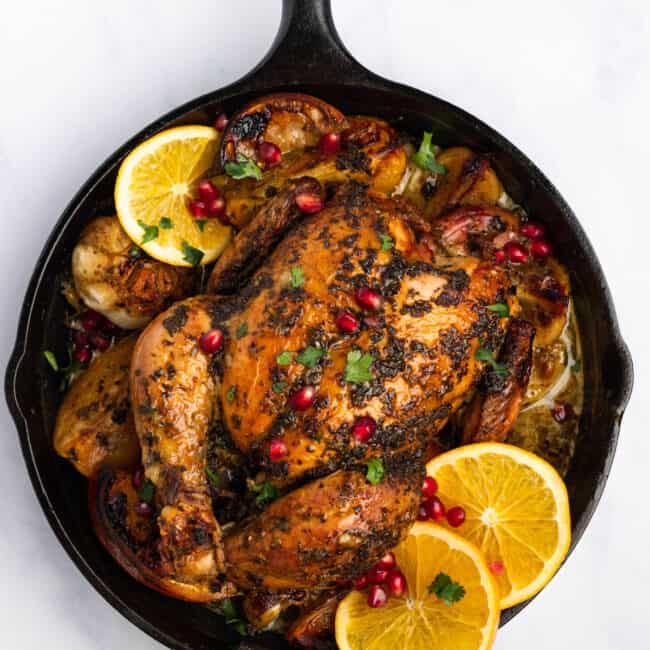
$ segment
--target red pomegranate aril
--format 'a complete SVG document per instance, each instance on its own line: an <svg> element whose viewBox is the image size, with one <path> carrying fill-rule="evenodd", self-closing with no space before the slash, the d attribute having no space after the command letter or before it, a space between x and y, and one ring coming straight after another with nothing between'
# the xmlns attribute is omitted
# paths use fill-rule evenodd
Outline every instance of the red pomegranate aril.
<svg viewBox="0 0 650 650"><path fill-rule="evenodd" d="M97 329L101 319L101 315L97 312L89 309L80 314L79 319L82 326L84 330L88 331Z"/></svg>
<svg viewBox="0 0 650 650"><path fill-rule="evenodd" d="M143 468L139 468L133 475L132 479L132 483L134 488L139 491L141 489L144 479L144 472Z"/></svg>
<svg viewBox="0 0 650 650"><path fill-rule="evenodd" d="M361 590L365 589L368 585L368 579L367 575L364 574L355 580L354 584L354 588L357 590Z"/></svg>
<svg viewBox="0 0 650 650"><path fill-rule="evenodd" d="M188 208L193 217L198 219L207 216L207 207L204 201L196 200L192 200L189 204Z"/></svg>
<svg viewBox="0 0 650 650"><path fill-rule="evenodd" d="M324 134L320 139L319 144L320 149L323 153L332 154L336 153L340 150L341 142L341 138L339 133L332 132Z"/></svg>
<svg viewBox="0 0 650 650"><path fill-rule="evenodd" d="M219 131L223 131L227 126L229 121L227 115L224 113L220 113L216 118L214 122L214 128Z"/></svg>
<svg viewBox="0 0 650 650"><path fill-rule="evenodd" d="M418 521L427 521L429 518L429 511L427 507L426 502L424 502L420 504L417 515L416 517Z"/></svg>
<svg viewBox="0 0 650 650"><path fill-rule="evenodd" d="M563 423L568 418L572 411L571 406L565 403L556 403L551 410L551 414L555 421L559 423Z"/></svg>
<svg viewBox="0 0 650 650"><path fill-rule="evenodd" d="M449 509L446 514L447 520L450 526L455 527L459 527L464 523L466 516L465 512L463 508L459 506L456 506Z"/></svg>
<svg viewBox="0 0 650 650"><path fill-rule="evenodd" d="M388 573L388 569L383 569L375 565L368 571L367 575L368 583L372 585L382 584L386 580Z"/></svg>
<svg viewBox="0 0 650 650"><path fill-rule="evenodd" d="M505 567L501 560L496 560L488 562L488 567L494 576L499 576L503 575Z"/></svg>
<svg viewBox="0 0 650 650"><path fill-rule="evenodd" d="M445 518L446 511L444 506L442 502L438 497L434 496L429 499L425 502L425 505L429 519L440 522Z"/></svg>
<svg viewBox="0 0 650 650"><path fill-rule="evenodd" d="M145 517L151 517L154 511L152 506L148 503L144 501L139 501L135 506L135 512L140 516Z"/></svg>
<svg viewBox="0 0 650 650"><path fill-rule="evenodd" d="M224 340L224 333L219 329L213 329L202 335L199 342L201 349L205 354L214 354L223 346Z"/></svg>
<svg viewBox="0 0 650 650"><path fill-rule="evenodd" d="M91 343L96 349L100 351L104 351L110 347L110 339L100 334L91 334L89 338Z"/></svg>
<svg viewBox="0 0 650 650"><path fill-rule="evenodd" d="M88 335L84 332L78 330L74 330L72 336L72 337L75 348L80 348L84 347L88 345Z"/></svg>
<svg viewBox="0 0 650 650"><path fill-rule="evenodd" d="M387 576L386 583L388 588L391 593L396 596L402 596L406 592L407 584L404 574L398 569L391 570Z"/></svg>
<svg viewBox="0 0 650 650"><path fill-rule="evenodd" d="M226 206L225 201L222 197L215 197L214 199L206 203L206 208L208 216L213 218L217 218L221 221L225 211Z"/></svg>
<svg viewBox="0 0 650 650"><path fill-rule="evenodd" d="M373 311L376 311L380 309L382 304L382 297L378 292L366 286L362 286L356 290L354 296L356 301L362 308Z"/></svg>
<svg viewBox="0 0 650 650"><path fill-rule="evenodd" d="M504 247L504 251L509 261L517 264L526 262L528 258L528 254L525 248L521 245L515 242L510 242Z"/></svg>
<svg viewBox="0 0 650 650"><path fill-rule="evenodd" d="M119 332L120 328L106 317L100 314L100 317L97 328L102 333L111 335Z"/></svg>
<svg viewBox="0 0 650 650"><path fill-rule="evenodd" d="M505 252L502 250L496 250L494 253L494 260L496 264L503 264L505 260L506 256Z"/></svg>
<svg viewBox="0 0 650 650"><path fill-rule="evenodd" d="M208 203L219 197L220 193L218 188L209 180L204 180L198 183L197 189L200 199L205 202Z"/></svg>
<svg viewBox="0 0 650 650"><path fill-rule="evenodd" d="M263 141L258 145L257 150L259 160L267 167L275 165L279 163L281 159L281 151L277 145L267 141Z"/></svg>
<svg viewBox="0 0 650 650"><path fill-rule="evenodd" d="M369 590L367 602L370 607L375 608L383 606L387 601L387 597L386 593L382 587L378 585L373 585Z"/></svg>
<svg viewBox="0 0 650 650"><path fill-rule="evenodd" d="M322 210L324 206L324 202L318 194L309 192L303 192L296 195L295 201L299 209L306 214L313 214Z"/></svg>
<svg viewBox="0 0 650 650"><path fill-rule="evenodd" d="M280 460L285 457L288 453L288 449L286 443L280 439L276 438L271 440L269 448L269 458L272 462L276 462Z"/></svg>
<svg viewBox="0 0 650 650"><path fill-rule="evenodd" d="M539 259L544 259L552 254L552 245L546 240L539 239L531 242L530 247L530 251L533 256Z"/></svg>
<svg viewBox="0 0 650 650"><path fill-rule="evenodd" d="M82 347L84 348L79 348L74 351L73 355L74 359L83 365L85 365L89 362L91 357L91 353L89 347Z"/></svg>
<svg viewBox="0 0 650 650"><path fill-rule="evenodd" d="M374 434L376 430L376 422L371 416L360 416L355 422L353 426L352 432L356 440L361 443L367 442Z"/></svg>
<svg viewBox="0 0 650 650"><path fill-rule="evenodd" d="M396 559L394 553L389 551L377 562L376 566L379 568L389 570L395 568L396 564Z"/></svg>
<svg viewBox="0 0 650 650"><path fill-rule="evenodd" d="M437 482L434 477L427 476L424 480L422 490L422 498L427 499L434 496L438 490L438 486Z"/></svg>
<svg viewBox="0 0 650 650"><path fill-rule="evenodd" d="M545 227L540 223L531 221L526 223L522 225L520 231L523 236L533 240L541 238L545 233Z"/></svg>
<svg viewBox="0 0 650 650"><path fill-rule="evenodd" d="M355 332L359 327L359 320L356 315L348 311L342 311L337 314L335 321L336 325L342 332L349 333Z"/></svg>
<svg viewBox="0 0 650 650"><path fill-rule="evenodd" d="M290 404L293 410L300 411L304 411L311 407L315 400L316 394L316 390L314 386L308 385L294 392L289 399Z"/></svg>

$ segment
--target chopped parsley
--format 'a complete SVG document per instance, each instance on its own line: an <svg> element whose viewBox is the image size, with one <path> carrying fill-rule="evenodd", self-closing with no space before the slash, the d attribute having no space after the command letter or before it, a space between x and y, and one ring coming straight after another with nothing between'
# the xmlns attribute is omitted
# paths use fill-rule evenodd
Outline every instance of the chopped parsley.
<svg viewBox="0 0 650 650"><path fill-rule="evenodd" d="M193 247L184 240L181 243L182 247L183 259L191 265L196 266L200 263L205 253L199 249Z"/></svg>
<svg viewBox="0 0 650 650"><path fill-rule="evenodd" d="M224 616L226 624L234 627L241 636L247 635L247 626L245 620L241 617L235 604L229 597L220 601L220 606L221 614Z"/></svg>
<svg viewBox="0 0 650 650"><path fill-rule="evenodd" d="M431 145L432 133L428 132L424 132L422 141L416 154L413 155L411 159L416 165L423 169L425 169L438 174L445 174L447 171L446 167L437 162L435 158L436 152L436 147Z"/></svg>
<svg viewBox="0 0 650 650"><path fill-rule="evenodd" d="M48 362L51 367L55 372L59 372L59 368L58 363L55 356L51 351L47 350L43 353L45 358Z"/></svg>
<svg viewBox="0 0 650 650"><path fill-rule="evenodd" d="M194 221L195 224L199 229L202 233L204 231L205 225L208 222L205 220L201 220L199 219Z"/></svg>
<svg viewBox="0 0 650 650"><path fill-rule="evenodd" d="M465 596L465 588L460 584L455 582L447 575L439 572L435 579L428 587L429 594L435 594L437 598L443 601L447 606L451 606L460 600Z"/></svg>
<svg viewBox="0 0 650 650"><path fill-rule="evenodd" d="M160 228L165 229L171 229L173 228L173 224L172 220L167 217L162 217L159 222L159 224Z"/></svg>
<svg viewBox="0 0 650 650"><path fill-rule="evenodd" d="M352 383L361 383L372 380L374 376L370 369L373 359L372 355L368 353L363 353L359 350L353 350L347 354L347 362L344 373L345 380Z"/></svg>
<svg viewBox="0 0 650 650"><path fill-rule="evenodd" d="M148 225L141 220L138 220L137 223L144 231L142 236L141 245L145 244L150 241L157 239L159 232L158 226L152 225Z"/></svg>
<svg viewBox="0 0 650 650"><path fill-rule="evenodd" d="M259 180L262 178L262 172L259 166L252 160L241 156L237 156L237 161L229 161L224 164L224 170L226 174L237 180L249 177Z"/></svg>
<svg viewBox="0 0 650 650"><path fill-rule="evenodd" d="M135 244L130 247L128 252L129 256L136 258L139 258L143 256L143 251Z"/></svg>
<svg viewBox="0 0 650 650"><path fill-rule="evenodd" d="M303 352L299 354L296 360L299 363L310 369L316 366L320 358L326 355L326 350L312 346L308 346Z"/></svg>
<svg viewBox="0 0 650 650"><path fill-rule="evenodd" d="M264 483L259 485L252 485L251 490L257 495L255 499L257 505L263 505L267 502L271 501L277 498L278 494L277 490L272 484L268 483Z"/></svg>
<svg viewBox="0 0 650 650"><path fill-rule="evenodd" d="M236 386L232 385L234 386L230 386L226 394L226 397L227 401L231 402L234 400L236 392Z"/></svg>
<svg viewBox="0 0 650 650"><path fill-rule="evenodd" d="M380 483L384 476L384 467L381 459L377 458L372 458L365 463L367 467L366 478L371 485L376 485Z"/></svg>
<svg viewBox="0 0 650 650"><path fill-rule="evenodd" d="M239 339L245 336L248 332L248 325L245 321L244 323L240 324L236 331L236 338Z"/></svg>
<svg viewBox="0 0 650 650"><path fill-rule="evenodd" d="M285 366L290 364L293 358L293 353L289 351L283 351L276 356L276 361L278 365Z"/></svg>
<svg viewBox="0 0 650 650"><path fill-rule="evenodd" d="M486 306L486 309L491 311L497 314L502 318L506 318L510 315L510 311L508 305L504 303L497 303Z"/></svg>
<svg viewBox="0 0 650 650"><path fill-rule="evenodd" d="M287 382L281 381L277 381L279 382L274 382L272 385L272 389L275 393L279 394L283 393L287 386Z"/></svg>
<svg viewBox="0 0 650 650"><path fill-rule="evenodd" d="M220 487L221 480L220 477L215 471L208 467L206 467L205 472L208 477L215 487Z"/></svg>
<svg viewBox="0 0 650 650"><path fill-rule="evenodd" d="M381 245L380 250L383 251L388 251L392 249L394 244L393 238L386 234L380 234L379 236L381 241Z"/></svg>
<svg viewBox="0 0 650 650"><path fill-rule="evenodd" d="M73 350L72 345L68 345L68 365L65 367L61 367L58 362L54 353L48 350L44 351L43 354L48 363L53 370L60 374L61 378L59 386L59 389L62 393L68 387L75 373L76 373L83 368L81 362L73 358Z"/></svg>
<svg viewBox="0 0 650 650"><path fill-rule="evenodd" d="M296 289L302 287L304 284L304 276L301 268L297 267L290 268L290 284L291 288Z"/></svg>
<svg viewBox="0 0 650 650"><path fill-rule="evenodd" d="M149 503L152 501L154 493L154 485L149 479L145 479L143 483L139 492L139 496L140 500Z"/></svg>
<svg viewBox="0 0 650 650"><path fill-rule="evenodd" d="M493 372L497 374L504 375L508 373L507 367L503 365L498 363L494 358L493 353L489 349L485 348L479 347L476 351L474 356L476 360L483 361L487 363L491 366Z"/></svg>

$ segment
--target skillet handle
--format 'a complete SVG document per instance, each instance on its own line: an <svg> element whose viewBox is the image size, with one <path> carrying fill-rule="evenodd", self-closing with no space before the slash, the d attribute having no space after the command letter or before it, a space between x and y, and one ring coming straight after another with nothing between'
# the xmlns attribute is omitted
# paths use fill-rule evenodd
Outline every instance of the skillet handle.
<svg viewBox="0 0 650 650"><path fill-rule="evenodd" d="M371 74L351 56L343 44L334 25L330 0L283 0L282 14L279 30L268 54L253 73L256 80L275 85L281 83L287 84L326 83L330 80L340 82L354 83L368 79Z"/></svg>

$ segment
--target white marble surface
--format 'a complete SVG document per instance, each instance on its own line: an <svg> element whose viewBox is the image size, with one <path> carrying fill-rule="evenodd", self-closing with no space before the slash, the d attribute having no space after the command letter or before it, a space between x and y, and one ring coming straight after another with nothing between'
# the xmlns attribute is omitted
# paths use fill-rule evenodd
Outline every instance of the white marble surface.
<svg viewBox="0 0 650 650"><path fill-rule="evenodd" d="M405 0L333 0L336 23L351 52L372 70L440 95L479 116L520 146L549 175L579 216L604 265L617 304L622 330L636 360L636 391L625 418L619 451L601 506L571 560L537 600L499 634L495 647L501 650L637 649L650 648L648 481L650 435L642 404L650 386L648 327L648 224L647 203L650 97L650 9L646 0L548 0L534 3L511 0L449 2ZM143 125L182 102L234 80L251 68L269 48L279 21L279 2L256 0L175 2L171 0L94 2L4 2L0 31L0 239L5 253L0 256L0 357L4 368L14 337L17 315L32 266L56 217L96 165ZM72 650L161 647L111 609L74 568L49 529L29 485L5 403L0 403L0 569L0 646L12 650L39 648Z"/></svg>

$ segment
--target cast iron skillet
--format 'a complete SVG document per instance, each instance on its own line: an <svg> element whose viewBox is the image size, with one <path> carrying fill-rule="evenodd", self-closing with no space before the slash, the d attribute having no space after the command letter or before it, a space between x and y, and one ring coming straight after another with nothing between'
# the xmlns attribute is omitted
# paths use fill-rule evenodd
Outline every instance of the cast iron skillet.
<svg viewBox="0 0 650 650"><path fill-rule="evenodd" d="M23 305L15 348L6 374L6 396L17 427L25 459L36 492L50 524L71 558L94 587L118 610L147 633L173 648L209 649L238 646L241 640L222 620L202 607L163 597L132 580L105 552L92 533L86 501L86 480L54 453L50 441L60 397L56 382L43 361L42 351L51 348L63 359L65 340L62 322L65 305L59 290L60 277L70 263L70 254L84 224L94 215L111 214L114 181L120 161L134 146L160 130L181 123L208 123L221 111L231 113L252 98L270 92L296 90L321 97L346 113L374 114L386 118L403 130L418 134L425 129L434 131L436 141L444 145L461 144L488 154L511 196L551 227L559 256L569 269L582 336L585 379L585 404L574 461L567 477L573 524L573 547L581 537L600 499L614 455L621 417L632 389L633 373L630 355L619 333L613 303L598 260L575 215L550 182L528 158L494 130L462 110L426 93L380 78L357 63L341 43L333 23L329 0L283 0L282 20L275 42L264 60L247 76L227 87L191 101L154 122L115 152L85 183L56 224L38 260ZM269 635L241 643L240 648L281 648L287 644L280 636ZM502 624L514 616L524 605L503 612Z"/></svg>

